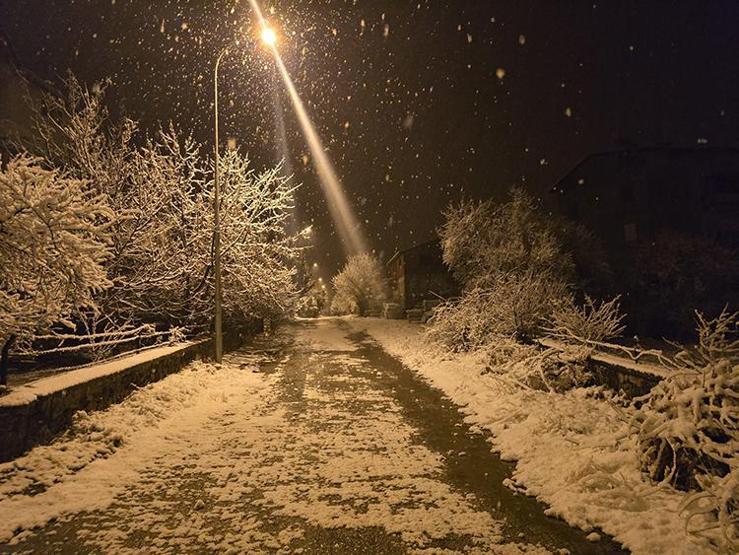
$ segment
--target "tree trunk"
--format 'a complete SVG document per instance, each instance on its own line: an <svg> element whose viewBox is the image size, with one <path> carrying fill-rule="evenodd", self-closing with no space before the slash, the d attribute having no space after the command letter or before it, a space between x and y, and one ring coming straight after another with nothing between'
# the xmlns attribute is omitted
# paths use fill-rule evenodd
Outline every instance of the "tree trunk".
<svg viewBox="0 0 739 555"><path fill-rule="evenodd" d="M13 334L4 342L0 356L0 386L7 386L7 382L9 361L9 352L16 338Z"/></svg>
<svg viewBox="0 0 739 555"><path fill-rule="evenodd" d="M358 299L357 302L358 316L360 317L364 317L367 311L368 307L368 302L364 299Z"/></svg>

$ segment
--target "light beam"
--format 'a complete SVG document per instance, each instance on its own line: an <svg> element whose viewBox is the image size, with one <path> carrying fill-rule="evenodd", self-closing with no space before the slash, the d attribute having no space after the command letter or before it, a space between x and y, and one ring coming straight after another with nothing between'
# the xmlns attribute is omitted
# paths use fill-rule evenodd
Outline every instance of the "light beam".
<svg viewBox="0 0 739 555"><path fill-rule="evenodd" d="M277 36L275 32L272 28L268 27L263 27L261 34L261 38L265 45L272 47L276 45L277 41Z"/></svg>
<svg viewBox="0 0 739 555"><path fill-rule="evenodd" d="M346 197L342 185L330 160L326 154L321 141L286 68L275 43L264 42L270 47L286 88L289 94L297 117L312 155L322 189L326 198L329 209L347 254L355 254L368 251L367 244L359 223ZM270 28L263 15L257 0L250 0L251 5L258 18L264 38L264 32Z"/></svg>

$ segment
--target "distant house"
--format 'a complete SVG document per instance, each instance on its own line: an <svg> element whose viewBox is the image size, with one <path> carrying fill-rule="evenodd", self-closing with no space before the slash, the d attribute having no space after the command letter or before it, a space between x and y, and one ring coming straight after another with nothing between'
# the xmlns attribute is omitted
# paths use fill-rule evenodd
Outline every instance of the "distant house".
<svg viewBox="0 0 739 555"><path fill-rule="evenodd" d="M702 148L651 147L629 149L599 153L588 156L554 186L561 212L572 220L582 222L601 239L609 252L621 252L637 241L651 239L664 229L714 239L720 243L736 246L739 239L739 148Z"/></svg>
<svg viewBox="0 0 739 555"><path fill-rule="evenodd" d="M739 246L739 149L701 146L694 148L659 147L626 149L589 155L553 187L561 213L569 219L585 225L601 243L611 270L611 283L603 288L621 294L632 331L649 336L692 337L694 308L714 316L725 304L734 309L739 305L739 264L734 254ZM597 289L600 283L590 283Z"/></svg>
<svg viewBox="0 0 739 555"><path fill-rule="evenodd" d="M434 240L397 252L386 264L393 301L399 303L405 310L420 307L423 301L455 296L459 294L459 288L448 269L443 263L441 246L438 240Z"/></svg>

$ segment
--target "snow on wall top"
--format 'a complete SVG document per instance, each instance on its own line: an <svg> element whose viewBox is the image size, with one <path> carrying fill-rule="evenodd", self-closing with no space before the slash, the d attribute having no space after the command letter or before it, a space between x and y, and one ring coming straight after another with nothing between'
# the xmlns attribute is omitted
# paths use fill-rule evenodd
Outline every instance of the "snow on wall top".
<svg viewBox="0 0 739 555"><path fill-rule="evenodd" d="M181 351L200 342L193 341L158 347L110 361L92 365L34 381L14 389L7 395L0 397L0 408L26 405L34 402L37 398L47 396L77 385L105 376L117 373L137 365L151 361L161 357Z"/></svg>

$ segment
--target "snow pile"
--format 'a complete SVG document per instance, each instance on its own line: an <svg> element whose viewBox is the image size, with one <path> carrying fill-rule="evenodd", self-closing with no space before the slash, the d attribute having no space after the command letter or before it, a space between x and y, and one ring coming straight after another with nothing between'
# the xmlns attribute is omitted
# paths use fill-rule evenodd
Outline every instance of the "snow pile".
<svg viewBox="0 0 739 555"><path fill-rule="evenodd" d="M684 490L696 490L701 492L687 500L684 507L690 531L724 549L739 549L739 431L739 339L735 339L738 313L730 314L725 309L717 319L707 320L698 313L699 344L694 350L684 349L670 360L675 371L653 389L634 418L643 468L653 480Z"/></svg>
<svg viewBox="0 0 739 555"><path fill-rule="evenodd" d="M239 353L218 372L200 366L178 383L160 383L118 415L106 410L97 421L104 430L133 417L137 430L113 456L97 461L33 498L20 495L0 500L0 514L11 516L0 520L0 533L6 539L16 527L26 528L11 539L26 551L40 532L26 529L60 514L61 518L41 531L45 545L69 552L140 553L143 545L149 554L180 552L217 553L316 552L316 543L340 553L340 540L378 552L440 553L465 551L507 554L544 554L543 548L525 543L507 543L503 536L504 523L479 507L477 499L447 482L444 457L418 441L416 429L407 420L392 391L378 385L372 363L355 352L319 352L312 345L349 345L335 322L318 343L322 321L317 328L304 328L298 337L308 348L292 354L272 376L237 369L249 356ZM160 414L169 405L172 416L161 421ZM74 529L71 539L64 533Z"/></svg>
<svg viewBox="0 0 739 555"><path fill-rule="evenodd" d="M620 403L602 388L576 388L560 394L521 387L484 372L487 354L479 352L453 354L422 341L418 327L402 322L366 319L350 321L353 327L366 330L388 350L449 396L467 415L467 421L491 431L493 446L504 458L518 462L510 484L513 489L533 495L550 506L549 513L587 531L600 528L635 553L697 554L714 552L714 547L707 542L698 542L687 532L680 510L689 495L670 488L649 483L642 475L636 438L629 430L635 410Z"/></svg>
<svg viewBox="0 0 739 555"><path fill-rule="evenodd" d="M161 453L167 444L155 436L161 430L208 414L223 404L233 392L246 388L261 387L258 375L234 365L224 364L221 368L197 361L181 372L138 390L121 403L106 410L89 414L82 411L76 414L73 426L62 436L49 445L36 447L23 457L0 465L0 514L6 515L0 520L0 541L9 539L15 531L43 524L65 513L106 507L120 490L125 480L135 480L136 474L133 463Z"/></svg>

